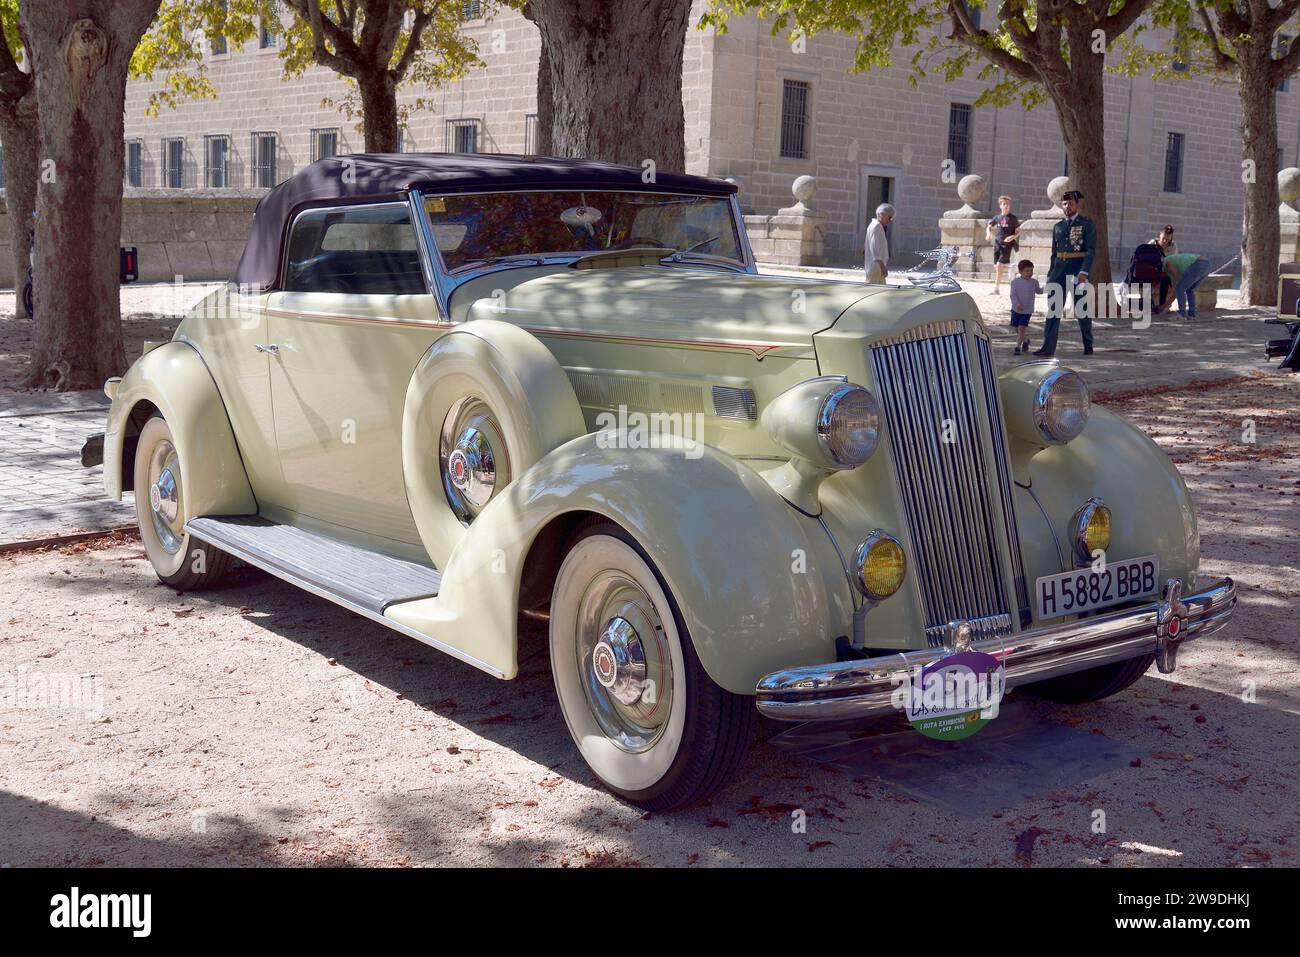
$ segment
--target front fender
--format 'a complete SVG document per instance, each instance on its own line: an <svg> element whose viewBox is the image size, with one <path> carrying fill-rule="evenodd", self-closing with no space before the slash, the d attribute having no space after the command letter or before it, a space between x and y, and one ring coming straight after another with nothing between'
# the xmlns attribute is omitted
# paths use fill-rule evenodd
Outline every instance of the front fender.
<svg viewBox="0 0 1300 957"><path fill-rule="evenodd" d="M104 446L104 479L108 497L121 501L123 489L123 455L127 437L136 433L142 423L131 418L144 410L143 402L155 407L165 417L180 454L186 513L190 516L255 514L258 508L249 483L221 395L201 356L191 345L174 340L146 353L130 367L118 386L108 413Z"/></svg>
<svg viewBox="0 0 1300 957"><path fill-rule="evenodd" d="M834 639L851 631L852 602L847 578L834 546L817 521L790 507L754 470L712 447L695 446L689 455L682 449L601 447L619 444L618 432L582 435L548 454L489 503L451 554L438 597L388 608L385 615L449 642L512 677L517 673L517 612L523 563L535 538L549 523L569 513L596 513L622 526L638 541L658 569L678 603L703 667L717 684L734 693L752 695L758 680L776 669L834 659Z"/></svg>
<svg viewBox="0 0 1300 957"><path fill-rule="evenodd" d="M1105 408L1094 406L1084 432L1066 445L1049 447L1029 460L1030 488L1042 506L1064 553L1066 568L1027 569L1031 584L1034 577L1070 569L1072 541L1069 524L1074 512L1091 496L1101 497L1112 511L1112 534L1108 557L1116 560L1151 554L1159 555L1161 578L1179 577L1191 589L1199 566L1199 536L1194 506L1184 480L1165 452L1140 429Z"/></svg>

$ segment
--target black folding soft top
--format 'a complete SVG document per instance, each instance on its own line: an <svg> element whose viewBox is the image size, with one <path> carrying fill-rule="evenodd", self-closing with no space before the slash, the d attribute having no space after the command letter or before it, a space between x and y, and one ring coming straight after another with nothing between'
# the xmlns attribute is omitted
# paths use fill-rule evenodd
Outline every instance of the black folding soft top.
<svg viewBox="0 0 1300 957"><path fill-rule="evenodd" d="M653 183L642 182L643 169L582 160L520 155L424 153L362 154L334 156L314 162L268 192L258 203L245 248L235 273L234 282L260 285L265 291L277 287L281 242L289 220L301 207L337 201L341 203L396 198L411 188L436 192L559 189L633 189L644 192L682 192L729 195L737 191L734 185L718 179L658 172Z"/></svg>

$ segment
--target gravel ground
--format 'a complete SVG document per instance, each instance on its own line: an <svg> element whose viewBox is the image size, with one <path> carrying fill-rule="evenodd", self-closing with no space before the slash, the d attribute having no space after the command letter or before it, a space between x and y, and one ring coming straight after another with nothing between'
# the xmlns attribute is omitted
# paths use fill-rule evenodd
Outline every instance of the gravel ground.
<svg viewBox="0 0 1300 957"><path fill-rule="evenodd" d="M1294 526L1300 502L1300 427L1295 378L1272 373L1211 386L1138 388L1112 389L1109 402L1145 427L1182 467L1200 508L1204 575L1232 574L1243 588L1239 616L1229 628L1180 652L1176 677L1150 673L1120 697L1088 706L1058 707L1016 694L1010 705L1028 726L1105 737L1126 759L1062 787L1024 779L1029 796L977 814L955 814L889 775L846 771L778 747L775 724L764 723L736 779L706 806L676 815L645 815L600 790L573 748L554 701L543 633L537 629L523 638L521 678L507 684L250 569L214 592L180 596L155 581L138 543L128 536L0 557L0 688L15 703L0 708L0 865L310 865L535 864L567 866L670 865L1086 865L1106 867L1296 865L1300 634L1292 609L1300 595L1300 557ZM791 828L801 810L807 831Z"/></svg>

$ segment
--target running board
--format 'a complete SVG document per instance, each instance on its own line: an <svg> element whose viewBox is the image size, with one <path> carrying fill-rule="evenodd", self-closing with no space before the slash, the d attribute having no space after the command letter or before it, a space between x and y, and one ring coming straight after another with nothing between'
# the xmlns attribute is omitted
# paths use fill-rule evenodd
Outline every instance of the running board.
<svg viewBox="0 0 1300 957"><path fill-rule="evenodd" d="M441 574L431 567L384 555L303 528L271 522L256 516L234 517L199 517L186 522L186 529L197 538L265 570L346 605L381 615L390 604L438 595Z"/></svg>
<svg viewBox="0 0 1300 957"><path fill-rule="evenodd" d="M384 555L302 528L272 522L256 516L202 517L189 520L184 527L192 536L296 586L430 646L501 679L505 674L498 668L384 614L387 608L395 604L437 597L442 575L432 567Z"/></svg>

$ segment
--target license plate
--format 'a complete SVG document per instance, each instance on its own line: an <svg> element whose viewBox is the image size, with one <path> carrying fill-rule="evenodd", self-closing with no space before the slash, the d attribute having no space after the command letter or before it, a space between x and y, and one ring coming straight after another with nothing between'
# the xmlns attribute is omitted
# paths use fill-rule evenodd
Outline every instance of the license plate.
<svg viewBox="0 0 1300 957"><path fill-rule="evenodd" d="M1100 609L1124 602L1155 595L1158 591L1159 561L1157 556L1146 556L1107 564L1104 571L1095 571L1090 567L1067 573L1041 577L1035 580L1039 619L1048 619Z"/></svg>

